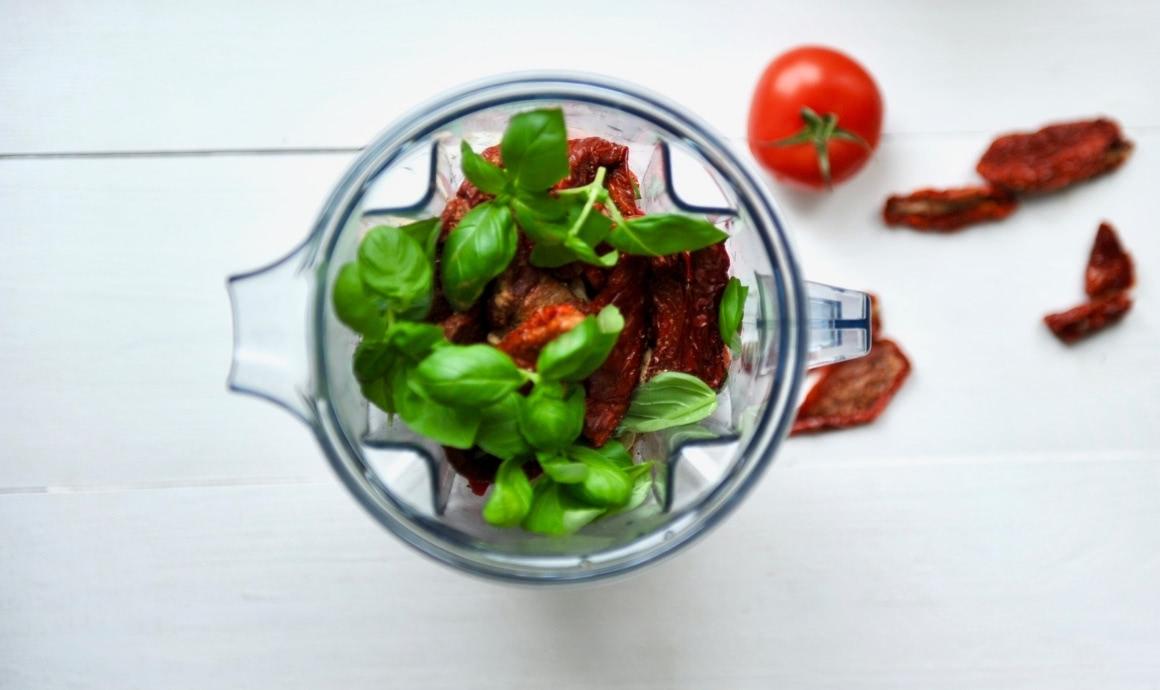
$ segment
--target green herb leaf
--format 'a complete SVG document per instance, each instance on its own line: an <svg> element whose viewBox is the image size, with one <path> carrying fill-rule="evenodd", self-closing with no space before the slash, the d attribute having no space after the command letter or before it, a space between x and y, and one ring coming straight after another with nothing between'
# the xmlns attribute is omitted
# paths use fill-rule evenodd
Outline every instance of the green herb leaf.
<svg viewBox="0 0 1160 690"><path fill-rule="evenodd" d="M634 393L627 413L621 424L621 430L640 432L650 432L700 421L713 413L717 406L716 393L699 378L681 372L663 372L640 386Z"/></svg>
<svg viewBox="0 0 1160 690"><path fill-rule="evenodd" d="M534 495L531 509L521 525L529 531L552 536L559 536L573 533L602 515L606 509L585 504L578 500L562 489L561 485L545 477L538 480L534 489Z"/></svg>
<svg viewBox="0 0 1160 690"><path fill-rule="evenodd" d="M399 321L392 326L387 335L386 339L390 346L416 362L424 358L437 346L446 342L442 328L434 324L403 321Z"/></svg>
<svg viewBox="0 0 1160 690"><path fill-rule="evenodd" d="M570 174L567 145L567 136L562 109L555 108L535 110L518 114L511 118L501 143L501 154L508 174L518 188L534 191L545 191Z"/></svg>
<svg viewBox="0 0 1160 690"><path fill-rule="evenodd" d="M356 347L353 357L353 372L357 380L361 382L367 382L386 377L396 358L396 353L388 341L380 341L364 340Z"/></svg>
<svg viewBox="0 0 1160 690"><path fill-rule="evenodd" d="M583 482L566 487L568 491L577 498L591 505L616 508L626 504L631 495L633 484L626 470L594 449L585 446L575 445L567 449L568 456L588 467L588 473Z"/></svg>
<svg viewBox="0 0 1160 690"><path fill-rule="evenodd" d="M519 419L519 429L526 440L537 450L555 451L563 449L573 442L582 432L584 417L584 389L574 384L568 392L561 383L542 380L521 403Z"/></svg>
<svg viewBox="0 0 1160 690"><path fill-rule="evenodd" d="M392 413L396 412L389 378L380 378L372 381L359 383L361 393L368 401L387 413Z"/></svg>
<svg viewBox="0 0 1160 690"><path fill-rule="evenodd" d="M353 372L363 395L366 399L384 411L390 413L395 411L389 377L398 355L387 341L364 340L356 347L352 364Z"/></svg>
<svg viewBox="0 0 1160 690"><path fill-rule="evenodd" d="M430 438L443 445L466 450L473 446L482 415L478 408L463 408L444 405L424 397L415 390L415 369L407 366L398 366L391 371L391 391L396 410L402 419L416 432Z"/></svg>
<svg viewBox="0 0 1160 690"><path fill-rule="evenodd" d="M417 365L411 382L417 392L439 403L459 407L478 408L496 403L522 385L525 380L519 369L507 354L490 345L476 344L472 345L449 345L436 349Z"/></svg>
<svg viewBox="0 0 1160 690"><path fill-rule="evenodd" d="M633 485L628 501L622 506L605 514L610 515L622 513L636 509L646 501L653 485L652 469L655 463L651 461L628 467L625 471Z"/></svg>
<svg viewBox="0 0 1160 690"><path fill-rule="evenodd" d="M541 452L536 454L537 459L545 474L553 480L562 484L567 484L583 482L588 476L588 467L582 463L572 461L567 457L551 452Z"/></svg>
<svg viewBox="0 0 1160 690"><path fill-rule="evenodd" d="M602 447L593 449L604 457L618 466L627 469L633 466L633 460L627 448L619 441L612 439L605 443Z"/></svg>
<svg viewBox="0 0 1160 690"><path fill-rule="evenodd" d="M522 461L518 459L508 459L500 464L482 512L485 521L495 526L506 527L518 525L529 513L533 500L533 489L522 468Z"/></svg>
<svg viewBox="0 0 1160 690"><path fill-rule="evenodd" d="M365 286L371 291L386 297L391 308L410 318L422 318L429 307L432 296L433 282L433 271L432 262L420 244L408 234L395 227L379 226L370 230L361 242L358 252L359 273Z"/></svg>
<svg viewBox="0 0 1160 690"><path fill-rule="evenodd" d="M719 329L722 340L731 346L736 342L738 333L743 316L744 308L748 293L748 287L744 286L737 277L732 277L727 284L721 298L719 306Z"/></svg>
<svg viewBox="0 0 1160 690"><path fill-rule="evenodd" d="M388 324L386 317L387 301L383 298L368 291L363 284L358 265L352 262L342 266L335 280L332 297L335 311L339 319L353 330L368 337L380 337L385 331Z"/></svg>
<svg viewBox="0 0 1160 690"><path fill-rule="evenodd" d="M448 235L443 250L441 269L442 286L447 298L456 309L463 310L469 307L479 298L488 282L504 271L515 255L518 238L510 210L506 206L487 201L471 210Z"/></svg>
<svg viewBox="0 0 1160 690"><path fill-rule="evenodd" d="M493 195L497 195L503 191L507 183L507 175L503 169L491 163L480 155L475 153L467 141L461 141L462 169L467 179L483 192Z"/></svg>
<svg viewBox="0 0 1160 690"><path fill-rule="evenodd" d="M531 455L532 449L519 431L518 420L520 405L520 397L518 393L510 393L498 402L482 410L482 421L476 436L476 444L486 452L502 459L522 458Z"/></svg>
<svg viewBox="0 0 1160 690"><path fill-rule="evenodd" d="M438 216L408 224L399 227L399 230L407 234L421 246L428 258L434 258L436 246L440 234L441 220Z"/></svg>
<svg viewBox="0 0 1160 690"><path fill-rule="evenodd" d="M677 214L657 214L630 218L617 227L607 238L607 242L624 253L648 256L665 256L683 251L693 251L721 242L729 236L706 220Z"/></svg>
<svg viewBox="0 0 1160 690"><path fill-rule="evenodd" d="M624 324L623 316L614 305L608 305L597 316L588 316L577 326L552 340L542 350L537 361L537 370L541 377L546 379L578 382L588 377L604 363L616 343Z"/></svg>

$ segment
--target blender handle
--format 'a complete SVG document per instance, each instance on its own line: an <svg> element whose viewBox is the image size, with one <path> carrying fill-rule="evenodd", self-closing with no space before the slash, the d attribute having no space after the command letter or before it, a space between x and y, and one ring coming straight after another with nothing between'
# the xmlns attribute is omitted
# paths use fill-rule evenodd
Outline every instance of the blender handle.
<svg viewBox="0 0 1160 690"><path fill-rule="evenodd" d="M811 368L863 356L869 352L872 337L871 328L871 300L867 293L844 289L806 281L807 305L808 347L807 367Z"/></svg>
<svg viewBox="0 0 1160 690"><path fill-rule="evenodd" d="M263 398L282 407L309 424L315 417L311 393L309 338L309 301L316 278L310 266L311 247L307 242L279 261L262 268L229 277L227 286L232 308L234 335L231 367L227 382L230 390Z"/></svg>

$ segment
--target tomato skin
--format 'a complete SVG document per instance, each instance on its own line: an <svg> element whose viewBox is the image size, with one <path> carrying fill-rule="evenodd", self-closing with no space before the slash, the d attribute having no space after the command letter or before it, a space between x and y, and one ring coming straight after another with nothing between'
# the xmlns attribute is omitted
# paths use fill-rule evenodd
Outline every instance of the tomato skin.
<svg viewBox="0 0 1160 690"><path fill-rule="evenodd" d="M811 187L825 187L826 182L819 167L817 152L813 144L805 143L777 147L774 143L795 135L803 129L802 108L809 108L821 115L833 114L837 116L837 126L862 138L866 145L838 138L829 139L828 146L832 182L836 183L848 178L863 166L877 145L881 132L883 109L881 94L874 80L864 68L850 57L833 49L817 46L802 46L780 55L767 66L756 84L749 115L748 138L751 151L758 162L780 179L793 181Z"/></svg>

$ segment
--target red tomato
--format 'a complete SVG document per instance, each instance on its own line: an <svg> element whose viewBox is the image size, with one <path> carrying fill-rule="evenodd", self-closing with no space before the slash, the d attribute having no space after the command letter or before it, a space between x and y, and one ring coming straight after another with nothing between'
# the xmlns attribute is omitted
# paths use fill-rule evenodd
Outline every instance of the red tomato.
<svg viewBox="0 0 1160 690"><path fill-rule="evenodd" d="M758 161L780 179L787 179L812 187L823 187L850 177L865 163L877 145L881 131L883 107L880 93L870 74L850 57L829 48L806 45L784 53L769 64L757 83L749 113L748 137L751 150Z"/></svg>

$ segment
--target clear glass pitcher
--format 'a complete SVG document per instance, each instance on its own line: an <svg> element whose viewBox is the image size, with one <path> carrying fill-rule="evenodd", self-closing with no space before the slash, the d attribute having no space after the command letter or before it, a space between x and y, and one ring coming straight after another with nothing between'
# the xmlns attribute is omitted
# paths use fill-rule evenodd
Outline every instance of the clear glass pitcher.
<svg viewBox="0 0 1160 690"><path fill-rule="evenodd" d="M513 76L466 86L411 112L372 142L336 186L305 242L278 263L228 279L236 329L229 388L271 400L309 424L338 475L370 514L401 539L433 558L472 573L526 582L564 582L590 580L625 572L679 550L728 514L761 476L791 422L805 368L864 355L870 344L870 304L866 294L803 281L775 205L758 174L701 121L665 99L635 86L587 75L537 74ZM487 525L479 515L482 502L451 469L439 445L417 436L364 400L350 366L358 337L336 319L330 293L338 267L354 258L361 235L371 227L438 215L460 183L459 146L464 138L477 150L498 142L509 118L519 111L545 106L563 107L570 137L599 136L630 146L629 162L640 181L640 206L647 212L674 211L706 217L731 235L726 243L734 275L750 288L737 349L714 416L695 427L674 429L640 438L636 452L659 461L651 495L640 508L596 521L570 537L549 537Z"/></svg>

